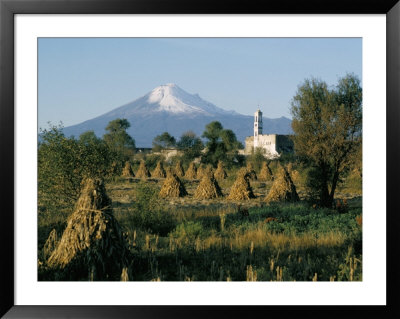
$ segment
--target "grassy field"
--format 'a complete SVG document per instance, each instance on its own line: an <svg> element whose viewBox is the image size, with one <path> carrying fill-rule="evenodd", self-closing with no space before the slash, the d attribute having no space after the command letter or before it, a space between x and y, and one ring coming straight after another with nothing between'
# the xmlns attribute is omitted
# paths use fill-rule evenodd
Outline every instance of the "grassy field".
<svg viewBox="0 0 400 319"><path fill-rule="evenodd" d="M360 179L351 176L338 188L337 199L346 199L347 205L342 210L313 207L304 200L306 192L301 174L296 182L301 201L297 203L284 203L268 205L263 201L273 182L250 181L256 198L248 201L230 201L226 198L235 179L235 172L228 172L228 178L220 183L224 197L210 200L198 200L192 197L199 181L182 179L189 195L183 198L172 199L168 200L159 198L158 194L164 180L151 178L146 180L116 178L106 183L107 194L112 199L114 215L124 230L129 246L130 253L129 280L138 281L310 281L357 281L362 280L362 203ZM57 212L48 212L42 209L38 219L38 257L40 265L45 263L44 244L52 229L56 229L59 239L66 226L66 218L72 211L60 208ZM46 273L39 268L39 280L51 280ZM238 212L239 203L242 210L247 209L249 215Z"/></svg>

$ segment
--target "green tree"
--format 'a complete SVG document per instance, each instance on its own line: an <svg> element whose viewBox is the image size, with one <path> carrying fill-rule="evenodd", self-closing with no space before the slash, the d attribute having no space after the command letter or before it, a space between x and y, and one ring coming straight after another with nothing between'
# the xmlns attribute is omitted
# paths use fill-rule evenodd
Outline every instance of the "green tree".
<svg viewBox="0 0 400 319"><path fill-rule="evenodd" d="M214 121L206 125L205 130L202 136L208 140L206 144L206 151L202 158L203 162L212 164L216 168L218 161L222 161L227 167L232 166L233 162L237 161L238 153L238 149L243 148L243 145L237 140L236 136L233 131L228 129L224 129L221 123L217 121Z"/></svg>
<svg viewBox="0 0 400 319"><path fill-rule="evenodd" d="M86 145L94 144L102 142L101 141L101 139L96 136L93 130L90 130L83 133L79 136L79 142Z"/></svg>
<svg viewBox="0 0 400 319"><path fill-rule="evenodd" d="M196 134L192 131L188 131L184 133L183 133L178 142L177 145L178 150L182 151L183 153L182 162L187 163L192 161L197 157L201 156L201 151L202 151L204 147L203 143L200 138L196 136Z"/></svg>
<svg viewBox="0 0 400 319"><path fill-rule="evenodd" d="M175 138L168 133L169 132L165 132L160 135L158 135L153 139L152 143L153 147L153 151L159 152L159 151L163 149L175 147L176 146L176 142Z"/></svg>
<svg viewBox="0 0 400 319"><path fill-rule="evenodd" d="M262 166L262 163L266 161L268 164L272 161L271 160L267 160L265 156L265 149L264 149L260 147L256 147L258 148L253 148L251 153L252 154L247 157L247 162L250 162L253 166L256 171L259 172Z"/></svg>
<svg viewBox="0 0 400 319"><path fill-rule="evenodd" d="M72 208L78 197L80 192L82 179L86 177L107 177L110 172L111 163L115 160L115 155L101 139L94 139L92 134L87 132L82 134L79 140L65 137L62 131L63 127L59 126L50 126L49 129L41 130L38 148L38 202L40 210L55 211L64 208L68 209Z"/></svg>
<svg viewBox="0 0 400 319"><path fill-rule="evenodd" d="M134 154L135 146L135 140L125 131L131 126L127 119L119 119L119 118L109 122L106 128L105 128L108 133L104 134L103 138L112 151L116 151L126 157L132 156Z"/></svg>
<svg viewBox="0 0 400 319"><path fill-rule="evenodd" d="M299 88L292 101L291 112L293 116L292 127L295 134L294 139L296 153L308 162L310 166L308 177L309 185L314 196L316 196L322 206L331 207L332 205L336 188L346 170L354 163L355 157L361 147L362 137L362 90L359 79L351 74L340 79L336 87L330 89L325 82L316 79L306 80Z"/></svg>

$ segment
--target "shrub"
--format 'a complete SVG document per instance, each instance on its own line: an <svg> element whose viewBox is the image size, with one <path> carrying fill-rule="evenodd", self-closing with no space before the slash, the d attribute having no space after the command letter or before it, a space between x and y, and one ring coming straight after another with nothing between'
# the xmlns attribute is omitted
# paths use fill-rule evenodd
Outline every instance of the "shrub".
<svg viewBox="0 0 400 319"><path fill-rule="evenodd" d="M158 234L164 236L170 232L175 226L175 220L169 212L163 210L158 195L158 189L155 187L144 182L140 182L136 189L135 201L133 205L133 213L130 218L130 228L134 229L139 228L148 231L148 232Z"/></svg>

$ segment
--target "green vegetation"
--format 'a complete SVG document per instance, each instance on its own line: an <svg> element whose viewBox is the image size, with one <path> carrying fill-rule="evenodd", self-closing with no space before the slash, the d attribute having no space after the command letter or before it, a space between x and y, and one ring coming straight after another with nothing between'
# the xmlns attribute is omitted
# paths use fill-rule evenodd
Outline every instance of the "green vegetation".
<svg viewBox="0 0 400 319"><path fill-rule="evenodd" d="M202 162L213 165L213 167L217 167L218 162L221 161L228 167L232 166L235 159L237 160L238 153L238 149L243 148L243 146L238 140L237 142L236 136L233 131L228 129L224 129L220 122L216 121L207 124L202 136L208 140L206 144L206 151L202 158Z"/></svg>
<svg viewBox="0 0 400 319"><path fill-rule="evenodd" d="M203 143L199 137L197 137L195 133L191 131L186 131L188 132L183 133L177 145L178 150L182 151L183 152L182 161L186 167L187 166L188 166L190 162L194 160L195 158L200 157L202 153L200 152L202 151L204 147Z"/></svg>
<svg viewBox="0 0 400 319"><path fill-rule="evenodd" d="M322 206L331 207L333 203L336 187L350 166L354 166L356 155L360 152L362 139L362 91L359 79L353 75L349 75L339 80L339 82L335 89L329 89L326 83L317 79L307 80L299 88L292 102L292 113L293 117L292 126L295 133L294 140L296 153L304 159L310 168L308 176L308 183L311 197L317 199Z"/></svg>
<svg viewBox="0 0 400 319"><path fill-rule="evenodd" d="M103 137L104 141L105 141L111 150L118 152L126 158L126 159L134 154L135 146L135 140L125 131L130 127L130 123L125 119L117 119L109 122L105 129L107 132Z"/></svg>
<svg viewBox="0 0 400 319"><path fill-rule="evenodd" d="M169 132L165 132L160 135L158 135L154 138L152 143L153 145L153 151L158 152L162 150L167 148L171 148L176 146L176 142L175 138L168 133Z"/></svg>
<svg viewBox="0 0 400 319"><path fill-rule="evenodd" d="M112 162L118 158L118 154L110 149L103 140L96 138L93 132L87 132L82 134L79 139L65 137L62 131L62 126L52 126L47 130L41 130L41 140L38 146L38 199L39 213L45 214L61 209L58 213L62 214L67 209L71 209L78 197L81 187L81 181L86 177L103 177L111 176Z"/></svg>

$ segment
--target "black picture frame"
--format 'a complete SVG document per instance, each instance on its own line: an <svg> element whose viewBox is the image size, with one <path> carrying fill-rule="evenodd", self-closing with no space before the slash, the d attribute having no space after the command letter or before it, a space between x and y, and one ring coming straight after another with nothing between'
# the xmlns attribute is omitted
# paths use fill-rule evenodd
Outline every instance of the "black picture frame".
<svg viewBox="0 0 400 319"><path fill-rule="evenodd" d="M159 318L167 317L182 318L226 317L277 316L354 318L368 315L377 318L399 318L399 275L396 271L397 243L399 243L399 218L397 212L396 197L399 174L398 163L400 162L398 137L400 132L400 9L399 0L305 0L259 1L234 1L144 0L47 0L0 0L1 45L0 54L0 177L2 188L0 193L2 205L0 239L2 244L0 285L1 293L0 301L1 305L0 314L6 318ZM16 306L14 302L14 179L14 56L14 14L45 14L147 14L229 14L233 13L246 14L385 14L387 21L387 91L386 120L387 130L386 134L387 200L386 206L387 228L387 306L381 306L152 306Z"/></svg>

